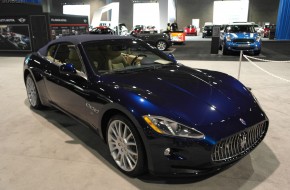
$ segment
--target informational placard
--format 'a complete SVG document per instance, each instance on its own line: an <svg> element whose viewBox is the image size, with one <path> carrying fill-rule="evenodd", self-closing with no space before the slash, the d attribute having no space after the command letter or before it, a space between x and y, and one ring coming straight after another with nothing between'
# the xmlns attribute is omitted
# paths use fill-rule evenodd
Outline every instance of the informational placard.
<svg viewBox="0 0 290 190"><path fill-rule="evenodd" d="M72 17L74 16L50 16L49 20L50 22L51 39L55 39L59 38L63 36L76 35L84 34L88 33L88 17L84 16Z"/></svg>
<svg viewBox="0 0 290 190"><path fill-rule="evenodd" d="M170 37L172 41L172 42L176 42L183 43L185 40L185 36L184 32L170 32Z"/></svg>
<svg viewBox="0 0 290 190"><path fill-rule="evenodd" d="M220 37L220 26L213 26L212 35L212 37Z"/></svg>
<svg viewBox="0 0 290 190"><path fill-rule="evenodd" d="M27 17L0 17L0 51L31 51L32 49L31 43L31 39Z"/></svg>

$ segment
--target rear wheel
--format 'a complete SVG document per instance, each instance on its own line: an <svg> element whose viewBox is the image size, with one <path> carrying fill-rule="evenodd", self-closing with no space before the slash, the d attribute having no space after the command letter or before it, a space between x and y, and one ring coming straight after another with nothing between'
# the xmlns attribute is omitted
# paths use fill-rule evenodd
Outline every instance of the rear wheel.
<svg viewBox="0 0 290 190"><path fill-rule="evenodd" d="M114 115L110 120L107 129L107 140L109 148L111 155L119 169L124 173L130 176L137 176L145 172L145 151L142 143L138 133L135 127L130 120L125 117L121 115Z"/></svg>
<svg viewBox="0 0 290 190"><path fill-rule="evenodd" d="M29 74L26 78L26 88L28 99L30 104L33 108L38 109L42 108L42 106L37 89L34 81L31 75Z"/></svg>
<svg viewBox="0 0 290 190"><path fill-rule="evenodd" d="M156 44L157 49L161 50L162 51L166 50L167 48L167 43L165 41L161 40L159 40Z"/></svg>

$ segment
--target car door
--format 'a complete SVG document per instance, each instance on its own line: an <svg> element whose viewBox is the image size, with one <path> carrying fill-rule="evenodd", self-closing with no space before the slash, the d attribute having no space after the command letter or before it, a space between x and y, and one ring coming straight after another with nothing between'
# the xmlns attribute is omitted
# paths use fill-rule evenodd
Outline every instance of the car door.
<svg viewBox="0 0 290 190"><path fill-rule="evenodd" d="M88 83L84 66L78 52L78 50L73 44L67 43L59 43L61 44L56 44L48 48L47 59L50 59L50 64L47 64L45 71L45 82L48 93L52 104L73 115L81 119L85 117L84 113L85 105L85 100ZM76 70L76 73L64 73L60 71L60 67L65 64L73 64Z"/></svg>

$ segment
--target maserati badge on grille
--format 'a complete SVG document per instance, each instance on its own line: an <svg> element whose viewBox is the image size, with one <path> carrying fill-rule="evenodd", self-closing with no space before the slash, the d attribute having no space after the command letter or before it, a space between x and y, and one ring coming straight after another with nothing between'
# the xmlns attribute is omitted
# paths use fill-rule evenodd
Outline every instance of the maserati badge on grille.
<svg viewBox="0 0 290 190"><path fill-rule="evenodd" d="M244 133L241 137L240 141L240 145L242 149L244 149L247 142L247 135L245 134Z"/></svg>
<svg viewBox="0 0 290 190"><path fill-rule="evenodd" d="M240 121L243 125L247 125L244 119L241 118L239 119Z"/></svg>

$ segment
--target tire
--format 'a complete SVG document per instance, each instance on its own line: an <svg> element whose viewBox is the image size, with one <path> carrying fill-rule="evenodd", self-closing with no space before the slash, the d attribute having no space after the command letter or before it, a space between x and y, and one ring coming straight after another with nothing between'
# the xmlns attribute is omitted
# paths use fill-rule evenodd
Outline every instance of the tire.
<svg viewBox="0 0 290 190"><path fill-rule="evenodd" d="M256 56L258 56L259 55L261 51L255 51L253 54Z"/></svg>
<svg viewBox="0 0 290 190"><path fill-rule="evenodd" d="M26 78L26 87L27 95L30 106L34 108L35 109L40 109L44 106L41 103L39 96L39 94L36 87L35 83L31 75L29 74Z"/></svg>
<svg viewBox="0 0 290 190"><path fill-rule="evenodd" d="M145 158L145 150L138 132L132 122L125 117L121 115L114 115L110 120L107 127L107 142L111 155L117 166L119 170L129 176L134 177L138 176L144 173L146 169Z"/></svg>
<svg viewBox="0 0 290 190"><path fill-rule="evenodd" d="M229 51L224 47L226 46L222 46L222 51L223 55L228 55L229 53Z"/></svg>
<svg viewBox="0 0 290 190"><path fill-rule="evenodd" d="M165 41L161 40L159 40L156 44L157 49L163 51L167 49L167 43Z"/></svg>

